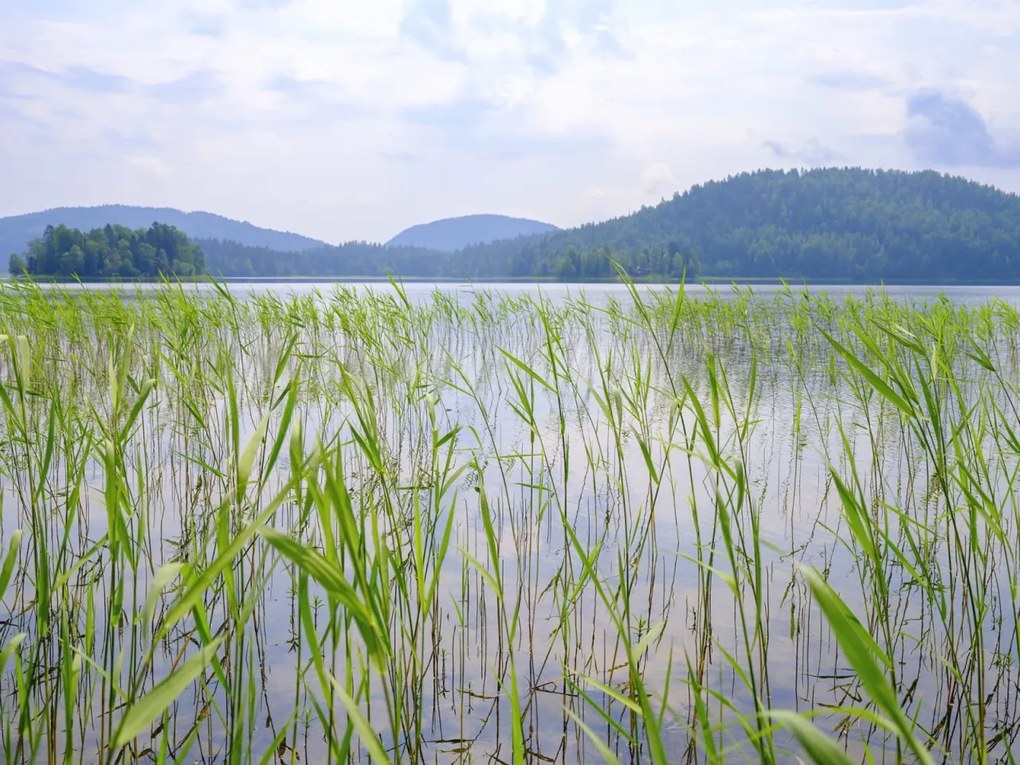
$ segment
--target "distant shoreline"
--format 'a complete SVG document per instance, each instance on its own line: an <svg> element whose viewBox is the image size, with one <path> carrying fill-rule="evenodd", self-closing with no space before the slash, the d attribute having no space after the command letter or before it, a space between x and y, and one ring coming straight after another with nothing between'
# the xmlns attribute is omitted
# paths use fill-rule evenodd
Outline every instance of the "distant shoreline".
<svg viewBox="0 0 1020 765"><path fill-rule="evenodd" d="M625 284L618 279L563 280L554 278L517 277L489 278L421 277L344 276L340 275L294 276L200 276L175 279L171 281L149 278L127 279L65 279L36 276L30 280L6 275L0 278L2 283L75 284L98 284L121 285L144 284L198 284L215 282L225 284L296 284L323 283L384 284L394 281L398 283L473 284ZM1019 286L1020 280L989 279L955 280L888 279L878 280L816 279L807 280L802 277L733 277L704 275L688 281L687 284L756 286L778 286L786 284L792 287L829 286L912 286L935 287L942 286L969 287ZM679 281L634 277L631 283L645 285L679 285Z"/></svg>

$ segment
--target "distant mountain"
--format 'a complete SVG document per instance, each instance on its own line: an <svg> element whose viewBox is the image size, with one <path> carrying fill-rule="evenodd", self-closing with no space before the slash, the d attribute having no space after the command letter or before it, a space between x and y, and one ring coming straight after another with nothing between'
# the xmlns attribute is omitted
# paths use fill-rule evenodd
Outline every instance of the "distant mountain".
<svg viewBox="0 0 1020 765"><path fill-rule="evenodd" d="M0 259L6 260L7 256L24 251L29 241L42 235L47 225L63 225L85 231L110 224L120 224L133 229L147 228L154 222L172 225L193 238L229 240L248 246L268 248L280 252L295 252L326 246L324 242L296 234L268 229L206 212L184 212L176 209L117 205L106 205L93 207L72 207L56 208L28 214L0 218Z"/></svg>
<svg viewBox="0 0 1020 765"><path fill-rule="evenodd" d="M616 263L635 277L656 280L698 279L702 277L867 282L891 281L1020 283L1020 196L933 171L915 172L832 168L803 171L761 170L699 185L662 202L625 216L572 229L496 241L448 252L353 243L288 257L269 251L202 241L210 272L228 275L262 275L394 276L407 278L614 280Z"/></svg>
<svg viewBox="0 0 1020 765"><path fill-rule="evenodd" d="M454 252L473 245L487 244L496 241L553 232L559 230L556 226L535 220L497 215L471 215L460 217L444 219L413 226L403 231L388 242L386 246L399 247L414 247L443 252Z"/></svg>
<svg viewBox="0 0 1020 765"><path fill-rule="evenodd" d="M658 204L615 219L563 231L535 221L489 216L454 218L410 228L385 245L354 241L334 248L297 235L269 231L208 214L136 208L92 208L88 210L143 210L141 218L117 220L125 225L148 226L155 219L178 226L203 248L209 273L226 276L320 276L344 278L391 276L396 278L614 280L618 263L634 277L655 280L697 279L702 277L867 282L895 281L1020 283L1020 196L933 171L909 172L852 168L829 168L804 171L762 170L697 185ZM15 253L49 221L85 228L107 222L110 213L83 222L74 208L0 220L0 245ZM221 227L212 231L197 224L214 222Z"/></svg>
<svg viewBox="0 0 1020 765"><path fill-rule="evenodd" d="M968 282L987 281L1020 282L1020 196L960 178L929 171L915 172L853 168L827 168L804 171L760 170L698 185L659 204L622 217L559 232L512 247L499 244L463 251L476 262L496 265L504 276L580 280L612 278L614 260L635 275L676 280L682 273L727 278L781 278L801 280Z"/></svg>

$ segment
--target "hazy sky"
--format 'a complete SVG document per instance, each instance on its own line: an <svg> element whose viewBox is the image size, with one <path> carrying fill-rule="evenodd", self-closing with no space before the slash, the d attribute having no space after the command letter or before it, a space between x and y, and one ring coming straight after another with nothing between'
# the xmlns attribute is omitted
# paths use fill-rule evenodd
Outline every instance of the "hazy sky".
<svg viewBox="0 0 1020 765"><path fill-rule="evenodd" d="M388 238L409 224L484 211L532 217L564 226L621 215L700 182L754 168L835 165L940 169L1020 192L1020 0L812 1L548 0L131 0L0 0L0 216L57 206L115 202L202 209L332 241Z"/></svg>

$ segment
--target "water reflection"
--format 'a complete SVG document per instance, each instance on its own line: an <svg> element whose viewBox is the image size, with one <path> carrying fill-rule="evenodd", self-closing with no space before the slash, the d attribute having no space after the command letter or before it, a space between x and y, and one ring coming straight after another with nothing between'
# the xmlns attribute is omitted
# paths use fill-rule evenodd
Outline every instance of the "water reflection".
<svg viewBox="0 0 1020 765"><path fill-rule="evenodd" d="M360 759L372 751L337 687L378 734L387 757L401 761L511 760L516 741L530 761L644 761L652 756L648 714L636 701L645 693L656 712L655 734L672 761L708 762L713 748L727 749L729 761L784 760L796 743L767 719L771 708L805 711L855 759L903 755L889 731L841 708L867 705L869 696L808 589L800 567L817 568L859 617L888 661L888 681L929 745L966 759L979 735L992 752L1008 752L1017 729L1014 590L1016 582L1015 441L996 419L1010 416L1016 392L1017 317L907 311L901 299L922 303L936 294L896 287L845 305L861 288L826 288L826 294L689 288L691 303L658 289L638 290L646 304L634 306L624 285L439 287L289 285L230 286L235 301L204 285L186 285L172 299L153 287L153 300L106 302L90 314L73 299L6 294L2 307L12 335L32 333L32 347L10 345L1 370L11 401L4 424L2 537L28 527L0 618L0 646L22 633L35 681L0 666L1 720L29 719L28 731L8 726L2 743L21 760L41 741L40 758L155 758L160 747L220 762L239 749L285 762ZM915 338L932 315L956 334L933 341L942 354L929 376L916 355L908 374L937 388L922 415L906 417L818 331L825 328L861 355L869 350L853 328L867 327L887 351L902 322ZM217 661L126 749L116 738L124 708L215 639ZM277 529L317 553L353 589L348 603L320 568L256 525ZM965 308L985 300L985 288L947 288L947 296ZM169 617L190 592L188 581L205 587L174 622ZM372 653L372 626L386 633L384 659ZM178 564L190 567L165 582L158 573ZM973 350L966 334L990 332Z"/></svg>

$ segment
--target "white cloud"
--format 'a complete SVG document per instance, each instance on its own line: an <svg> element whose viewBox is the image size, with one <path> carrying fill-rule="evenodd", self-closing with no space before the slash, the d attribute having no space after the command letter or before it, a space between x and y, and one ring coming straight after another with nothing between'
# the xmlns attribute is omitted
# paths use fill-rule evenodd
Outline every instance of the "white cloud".
<svg viewBox="0 0 1020 765"><path fill-rule="evenodd" d="M174 175L174 171L163 159L154 156L134 155L124 155L124 159L131 164L137 167L147 174L162 178L169 178Z"/></svg>
<svg viewBox="0 0 1020 765"><path fill-rule="evenodd" d="M0 138L0 174L17 181L0 187L0 215L56 205L115 201L203 208L328 239L386 238L406 224L453 214L494 211L544 218L563 225L624 213L697 182L753 168L836 158L842 164L913 166L902 140L909 97L924 87L953 94L981 113L993 135L1010 136L1020 130L1020 110L1011 73L1020 69L1020 4L1009 2L786 2L726 4L550 0L431 0L426 10L445 25L435 35L411 35L406 19L419 6L397 0L353 4L324 0L192 0L168 5L149 0L128 6L102 2L68 12L18 9L0 29ZM986 169L1000 185L1020 190L1020 173Z"/></svg>

